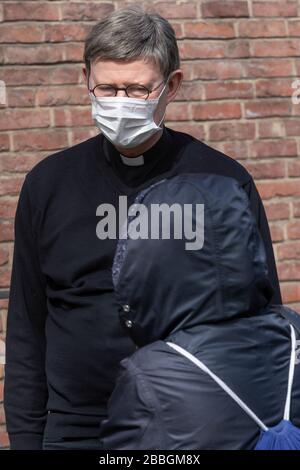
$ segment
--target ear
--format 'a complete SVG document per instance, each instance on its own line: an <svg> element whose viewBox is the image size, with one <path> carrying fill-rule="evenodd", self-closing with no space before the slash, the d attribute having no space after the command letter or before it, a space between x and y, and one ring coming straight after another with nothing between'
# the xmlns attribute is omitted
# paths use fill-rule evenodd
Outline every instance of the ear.
<svg viewBox="0 0 300 470"><path fill-rule="evenodd" d="M83 78L84 76L84 81L86 84L89 89L88 79L88 75L87 71L86 66L83 66L82 68Z"/></svg>
<svg viewBox="0 0 300 470"><path fill-rule="evenodd" d="M176 69L178 70L173 71L170 78L169 77L168 87L169 87L167 95L167 104L172 101L173 101L179 90L183 80L183 71L180 69Z"/></svg>

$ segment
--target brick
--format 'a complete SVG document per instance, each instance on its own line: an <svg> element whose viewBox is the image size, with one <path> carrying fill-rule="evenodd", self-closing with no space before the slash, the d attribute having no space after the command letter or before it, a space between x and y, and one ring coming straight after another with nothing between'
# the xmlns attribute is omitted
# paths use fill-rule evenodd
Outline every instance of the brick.
<svg viewBox="0 0 300 470"><path fill-rule="evenodd" d="M296 302L300 300L300 287L299 283L295 284L289 283L283 283L281 287L282 296L283 300L283 303Z"/></svg>
<svg viewBox="0 0 300 470"><path fill-rule="evenodd" d="M206 59L209 57L213 59L228 57L232 58L249 57L250 55L249 43L245 41L238 40L234 41L230 41L227 45L224 41L220 42L216 42L192 41L194 42L185 41L179 44L179 49L180 55L182 59Z"/></svg>
<svg viewBox="0 0 300 470"><path fill-rule="evenodd" d="M234 140L236 141L222 143L220 150L227 155L237 160L243 160L247 158L248 156L248 149L247 144L246 142L238 141Z"/></svg>
<svg viewBox="0 0 300 470"><path fill-rule="evenodd" d="M283 0L278 1L253 1L253 16L261 17L270 17L274 16L283 17L289 17L298 16L297 7L297 1Z"/></svg>
<svg viewBox="0 0 300 470"><path fill-rule="evenodd" d="M4 3L4 20L7 21L28 20L51 21L59 20L59 7L57 3L42 2L27 2Z"/></svg>
<svg viewBox="0 0 300 470"><path fill-rule="evenodd" d="M0 217L3 218L13 218L15 215L16 208L17 204L17 200L16 198L12 199L7 199L0 198Z"/></svg>
<svg viewBox="0 0 300 470"><path fill-rule="evenodd" d="M255 123L238 123L226 122L224 123L220 123L210 124L209 129L209 141L228 140L246 140L255 138Z"/></svg>
<svg viewBox="0 0 300 470"><path fill-rule="evenodd" d="M292 112L293 116L297 117L298 115L300 118L300 88L299 91L297 93L297 98L299 99L299 103L292 104Z"/></svg>
<svg viewBox="0 0 300 470"><path fill-rule="evenodd" d="M240 38L241 37L256 38L263 37L282 37L286 36L285 25L284 20L240 20L238 24L238 30Z"/></svg>
<svg viewBox="0 0 300 470"><path fill-rule="evenodd" d="M3 220L4 221L0 221L0 242L7 241L13 241L14 239L14 227L12 222L10 222Z"/></svg>
<svg viewBox="0 0 300 470"><path fill-rule="evenodd" d="M66 42L73 41L75 42L80 41L84 41L87 35L91 28L90 24L77 23L73 23L67 24L69 23L53 24L50 23L45 25L45 42Z"/></svg>
<svg viewBox="0 0 300 470"><path fill-rule="evenodd" d="M6 311L1 311L1 319L3 330L5 333L7 329L7 316L8 300L10 299L6 298L8 299L2 299L1 303L4 309L5 307Z"/></svg>
<svg viewBox="0 0 300 470"><path fill-rule="evenodd" d="M298 76L300 73L300 61L299 59L295 59L295 62L297 73Z"/></svg>
<svg viewBox="0 0 300 470"><path fill-rule="evenodd" d="M244 164L249 172L255 180L263 179L276 178L283 178L285 175L285 166L284 162L280 161L272 162L248 162Z"/></svg>
<svg viewBox="0 0 300 470"><path fill-rule="evenodd" d="M0 27L0 43L27 43L44 42L44 31L41 26L33 25L22 25L14 24L14 27L10 24L2 24Z"/></svg>
<svg viewBox="0 0 300 470"><path fill-rule="evenodd" d="M260 100L260 101L245 102L245 116L249 119L253 119L262 117L281 116L290 116L291 112L291 103L288 101L277 101L263 100L265 101Z"/></svg>
<svg viewBox="0 0 300 470"><path fill-rule="evenodd" d="M292 93L291 83L291 79L274 79L263 80L256 80L256 97L267 97L271 96L278 97L290 97Z"/></svg>
<svg viewBox="0 0 300 470"><path fill-rule="evenodd" d="M226 53L226 45L222 42L217 43L195 42L190 42L186 41L178 45L179 47L180 55L183 60L186 59L204 58L202 59L211 58L221 58L225 57Z"/></svg>
<svg viewBox="0 0 300 470"><path fill-rule="evenodd" d="M278 246L277 251L277 256L278 260L288 260L290 259L294 261L295 259L300 258L300 242L298 241L293 241L291 242L286 242Z"/></svg>
<svg viewBox="0 0 300 470"><path fill-rule="evenodd" d="M203 125L187 123L179 122L177 123L172 123L172 129L176 130L177 131L189 134L202 141L205 137L205 130Z"/></svg>
<svg viewBox="0 0 300 470"><path fill-rule="evenodd" d="M170 23L175 33L176 38L178 39L182 39L184 36L183 29L183 25L181 23L177 23L170 21Z"/></svg>
<svg viewBox="0 0 300 470"><path fill-rule="evenodd" d="M280 281L291 281L300 280L300 262L297 261L293 262L286 262L278 263L277 268Z"/></svg>
<svg viewBox="0 0 300 470"><path fill-rule="evenodd" d="M297 145L296 141L292 140L293 139L287 140L281 139L277 141L265 141L259 140L249 143L249 150L251 158L263 158L292 157L297 156Z"/></svg>
<svg viewBox="0 0 300 470"><path fill-rule="evenodd" d="M12 86L52 84L78 84L81 72L77 66L61 65L51 66L43 64L42 66L34 67L36 66L5 68L2 75L5 82Z"/></svg>
<svg viewBox="0 0 300 470"><path fill-rule="evenodd" d="M24 109L26 110L18 109L9 109L2 111L0 117L0 126L3 130L31 128L38 128L49 127L50 121L49 111L45 110L31 109Z"/></svg>
<svg viewBox="0 0 300 470"><path fill-rule="evenodd" d="M154 7L155 11L164 17L171 19L177 18L181 19L185 19L196 18L197 14L197 8L195 3L189 2L177 4L173 1L170 8L170 3L166 2L157 2ZM152 2L147 3L145 1L145 9L148 10L153 11L153 7Z"/></svg>
<svg viewBox="0 0 300 470"><path fill-rule="evenodd" d="M300 134L300 119L290 119L285 121L285 125L286 135L289 136L299 136Z"/></svg>
<svg viewBox="0 0 300 470"><path fill-rule="evenodd" d="M180 89L176 97L176 101L181 101L186 100L184 101L195 100L199 100L202 98L203 94L203 87L202 83L195 81L183 81Z"/></svg>
<svg viewBox="0 0 300 470"><path fill-rule="evenodd" d="M206 100L222 99L226 98L230 99L235 98L253 98L253 84L249 82L235 82L229 81L227 82L213 82L204 84L204 95Z"/></svg>
<svg viewBox="0 0 300 470"><path fill-rule="evenodd" d="M5 64L34 64L41 63L39 64L62 62L64 58L63 55L63 47L56 45L50 45L42 44L44 45L31 46L27 45L19 46L7 46L4 53L5 57Z"/></svg>
<svg viewBox="0 0 300 470"><path fill-rule="evenodd" d="M288 30L289 36L300 36L300 20L292 20L288 21Z"/></svg>
<svg viewBox="0 0 300 470"><path fill-rule="evenodd" d="M293 204L293 216L296 217L300 217L300 201L294 201Z"/></svg>
<svg viewBox="0 0 300 470"><path fill-rule="evenodd" d="M52 131L43 130L43 132L39 131L26 132L22 131L15 132L13 136L14 150L17 151L26 150L24 151L41 150L53 150L65 148L69 146L67 132L63 130L50 130Z"/></svg>
<svg viewBox="0 0 300 470"><path fill-rule="evenodd" d="M3 310L3 308L7 309L8 305L8 299L0 299L0 308L2 308ZM3 318L2 320L2 326L3 324ZM1 315L2 317L2 313L1 311Z"/></svg>
<svg viewBox="0 0 300 470"><path fill-rule="evenodd" d="M8 134L0 133L0 152L9 150L9 136Z"/></svg>
<svg viewBox="0 0 300 470"><path fill-rule="evenodd" d="M5 195L13 195L18 194L22 185L24 177L12 177L10 178L1 178L0 181L0 196Z"/></svg>
<svg viewBox="0 0 300 470"><path fill-rule="evenodd" d="M90 126L94 124L92 120L90 107L86 108L77 108L73 107L69 109L63 107L61 108L54 109L54 125L57 127L63 127L86 126Z"/></svg>
<svg viewBox="0 0 300 470"><path fill-rule="evenodd" d="M67 2L61 4L62 20L82 21L91 20L99 20L107 15L113 11L114 7L112 3L81 2L80 3L74 2Z"/></svg>
<svg viewBox="0 0 300 470"><path fill-rule="evenodd" d="M0 425L6 424L5 423L5 414L3 409L3 405L1 408L0 417ZM3 365L2 368L3 370Z"/></svg>
<svg viewBox="0 0 300 470"><path fill-rule="evenodd" d="M262 199L269 199L275 197L300 196L300 179L295 180L291 180L277 181L275 180L271 182L263 182L261 181L257 182L257 186L260 193Z"/></svg>
<svg viewBox="0 0 300 470"><path fill-rule="evenodd" d="M8 448L9 446L9 440L8 435L5 431L1 431L0 434L0 447L4 448Z"/></svg>
<svg viewBox="0 0 300 470"><path fill-rule="evenodd" d="M194 38L198 39L205 38L214 38L218 39L223 38L234 38L235 36L234 27L233 23L212 23L201 21L191 23L189 22L184 23L184 38Z"/></svg>
<svg viewBox="0 0 300 470"><path fill-rule="evenodd" d="M69 43L64 45L64 60L68 62L82 62L83 58L84 47L83 44L79 43Z"/></svg>
<svg viewBox="0 0 300 470"><path fill-rule="evenodd" d="M0 155L0 171L13 172L27 172L37 163L45 156L40 152L36 154L27 154L23 151L22 154L12 154L14 153Z"/></svg>
<svg viewBox="0 0 300 470"><path fill-rule="evenodd" d="M256 57L279 57L300 56L300 43L298 39L283 40L279 39L276 40L272 39L273 40L268 40L256 42L252 43L252 55Z"/></svg>
<svg viewBox="0 0 300 470"><path fill-rule="evenodd" d="M181 68L183 72L184 78L184 80L191 80L194 78L193 75L193 62L182 62L181 64Z"/></svg>
<svg viewBox="0 0 300 470"><path fill-rule="evenodd" d="M7 100L9 108L14 107L33 107L35 102L35 90L31 89L23 88L7 88Z"/></svg>
<svg viewBox="0 0 300 470"><path fill-rule="evenodd" d="M293 221L288 223L287 226L287 230L288 238L291 240L296 239L300 239L300 222L299 220L297 221Z"/></svg>
<svg viewBox="0 0 300 470"><path fill-rule="evenodd" d="M174 103L170 103L168 106L166 115L166 119L172 121L180 121L189 120L190 116L189 115L189 110L187 105L186 104Z"/></svg>
<svg viewBox="0 0 300 470"><path fill-rule="evenodd" d="M227 44L226 53L226 57L235 58L245 58L250 57L250 44L248 41L242 40L233 40L235 41L231 41Z"/></svg>
<svg viewBox="0 0 300 470"><path fill-rule="evenodd" d="M75 145L96 135L99 133L95 128L91 130L87 128L79 129L81 128L75 128L70 131L70 145Z"/></svg>
<svg viewBox="0 0 300 470"><path fill-rule="evenodd" d="M210 0L201 4L202 14L203 17L249 17L248 5L247 1L236 1L238 0L230 1L232 0L214 1Z"/></svg>
<svg viewBox="0 0 300 470"><path fill-rule="evenodd" d="M0 274L0 288L8 288L10 285L11 277L11 273L8 271L2 271L1 269Z"/></svg>
<svg viewBox="0 0 300 470"><path fill-rule="evenodd" d="M299 161L294 161L288 162L288 176L292 177L299 176L300 176L300 161L298 160Z"/></svg>
<svg viewBox="0 0 300 470"><path fill-rule="evenodd" d="M0 222L0 242L10 242L14 240L14 230L13 223L11 222L6 221L3 219L4 220Z"/></svg>
<svg viewBox="0 0 300 470"><path fill-rule="evenodd" d="M260 138L281 138L285 136L285 122L272 119L271 120L261 121L263 122L258 122L258 133Z"/></svg>
<svg viewBox="0 0 300 470"><path fill-rule="evenodd" d="M272 203L264 204L264 207L266 211L267 217L269 221L276 220L289 219L290 215L290 207L289 203L283 202L276 202Z"/></svg>
<svg viewBox="0 0 300 470"><path fill-rule="evenodd" d="M244 76L242 63L224 59L225 60L219 61L202 61L198 63L193 64L192 75L194 79L210 80L217 79L221 80L234 79L238 79Z"/></svg>
<svg viewBox="0 0 300 470"><path fill-rule="evenodd" d="M90 100L86 86L60 87L53 86L49 87L43 87L39 88L36 94L36 102L38 106L59 106L69 104L79 104L81 105L86 104L90 104Z"/></svg>
<svg viewBox="0 0 300 470"><path fill-rule="evenodd" d="M284 232L283 227L277 224L270 224L269 229L270 227L270 232L272 241L273 243L283 241L284 239Z"/></svg>
<svg viewBox="0 0 300 470"><path fill-rule="evenodd" d="M225 103L204 103L196 104L192 105L192 116L194 120L209 120L226 119L241 118L241 108L239 103L235 102L227 102Z"/></svg>
<svg viewBox="0 0 300 470"><path fill-rule="evenodd" d="M293 75L293 63L292 59L284 59L281 58L277 59L253 59L244 65L247 78L253 78L276 77L284 77Z"/></svg>
<svg viewBox="0 0 300 470"><path fill-rule="evenodd" d="M8 263L9 259L9 251L8 253L7 249L3 248L0 247L0 266L1 266Z"/></svg>

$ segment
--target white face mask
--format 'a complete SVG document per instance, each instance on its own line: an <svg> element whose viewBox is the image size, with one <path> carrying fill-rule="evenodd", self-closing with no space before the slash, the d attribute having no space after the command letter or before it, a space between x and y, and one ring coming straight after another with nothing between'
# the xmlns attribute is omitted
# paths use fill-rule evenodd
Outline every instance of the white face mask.
<svg viewBox="0 0 300 470"><path fill-rule="evenodd" d="M158 125L154 122L153 117L155 111L158 105L160 99L166 87L166 83L159 96L155 99L140 99L125 97L109 97L99 98L90 93L92 104L92 117L96 125L108 139L115 145L125 148L133 148L143 143L153 135L162 129L161 125L164 119L165 114Z"/></svg>

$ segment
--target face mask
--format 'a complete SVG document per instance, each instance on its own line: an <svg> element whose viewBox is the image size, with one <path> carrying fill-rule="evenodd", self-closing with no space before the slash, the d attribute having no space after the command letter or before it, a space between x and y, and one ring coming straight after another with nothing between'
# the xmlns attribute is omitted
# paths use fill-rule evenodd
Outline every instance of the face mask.
<svg viewBox="0 0 300 470"><path fill-rule="evenodd" d="M158 125L153 121L153 116L163 92L167 85L166 83L158 98L146 100L126 97L113 97L97 98L90 92L92 104L92 117L96 125L108 139L115 145L125 148L133 148L143 143L153 135L163 128L160 127L164 119L165 114Z"/></svg>

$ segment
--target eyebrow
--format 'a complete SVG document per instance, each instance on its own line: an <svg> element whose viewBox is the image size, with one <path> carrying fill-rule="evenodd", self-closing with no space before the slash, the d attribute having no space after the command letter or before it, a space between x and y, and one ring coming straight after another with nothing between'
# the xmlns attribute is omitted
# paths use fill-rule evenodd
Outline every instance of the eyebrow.
<svg viewBox="0 0 300 470"><path fill-rule="evenodd" d="M122 86L126 87L130 85L141 85L146 87L150 89L151 83L149 81L144 84L145 83L134 81L130 82L124 82ZM114 82L102 82L102 84L110 85L113 86L117 87L117 84Z"/></svg>

